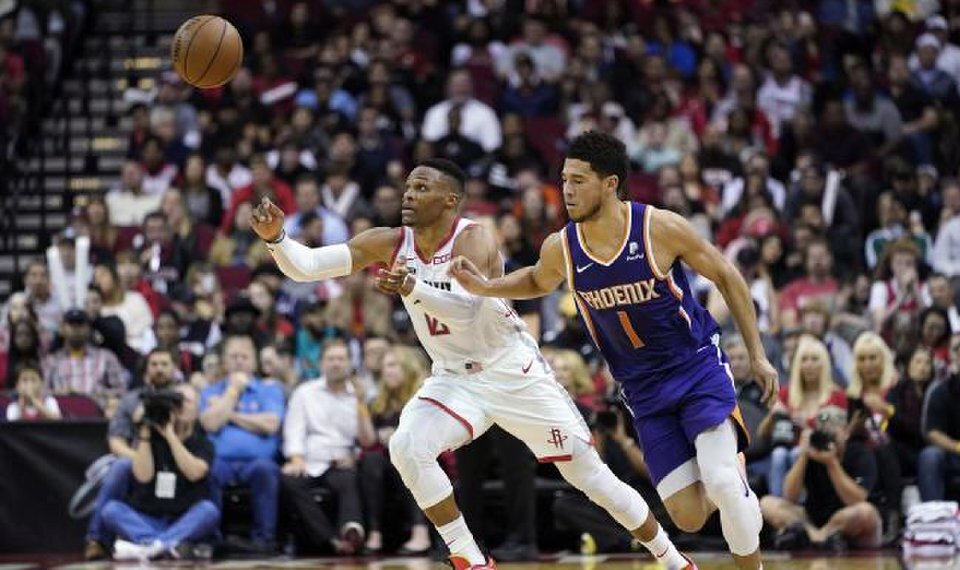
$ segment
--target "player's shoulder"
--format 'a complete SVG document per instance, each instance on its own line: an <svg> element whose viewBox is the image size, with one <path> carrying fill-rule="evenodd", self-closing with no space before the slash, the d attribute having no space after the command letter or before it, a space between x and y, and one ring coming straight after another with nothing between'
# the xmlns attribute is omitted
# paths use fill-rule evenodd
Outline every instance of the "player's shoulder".
<svg viewBox="0 0 960 570"><path fill-rule="evenodd" d="M359 244L371 246L384 245L394 245L403 235L404 227L374 227L363 231L352 238L351 242Z"/></svg>

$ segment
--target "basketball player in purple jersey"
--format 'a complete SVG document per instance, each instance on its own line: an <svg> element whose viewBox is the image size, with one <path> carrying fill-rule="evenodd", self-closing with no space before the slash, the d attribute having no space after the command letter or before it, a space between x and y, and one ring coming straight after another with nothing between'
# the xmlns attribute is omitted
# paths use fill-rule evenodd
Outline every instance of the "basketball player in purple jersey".
<svg viewBox="0 0 960 570"><path fill-rule="evenodd" d="M652 478L674 522L684 531L697 532L715 509L720 511L723 534L740 570L760 570L759 533L763 525L757 496L749 489L738 454L749 441L738 409L732 375L720 347L718 325L694 297L681 266L681 261L716 284L730 308L747 345L756 377L763 386L768 403L778 389L777 373L764 354L749 289L735 267L714 247L700 238L684 217L648 205L620 200L630 168L623 143L611 135L589 132L572 140L562 171L564 198L571 223L545 239L538 264L489 280L466 258L455 259L450 271L466 291L484 296L524 299L546 295L566 280L575 298L581 318L621 387L622 397L631 412Z"/></svg>

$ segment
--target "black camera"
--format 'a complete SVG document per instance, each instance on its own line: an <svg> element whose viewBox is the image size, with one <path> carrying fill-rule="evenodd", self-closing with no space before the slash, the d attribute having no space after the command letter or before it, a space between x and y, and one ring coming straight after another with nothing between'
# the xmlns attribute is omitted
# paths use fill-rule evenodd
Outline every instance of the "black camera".
<svg viewBox="0 0 960 570"><path fill-rule="evenodd" d="M821 451L825 451L829 449L830 444L835 441L835 437L832 433L819 429L815 429L810 435L810 446L815 449Z"/></svg>
<svg viewBox="0 0 960 570"><path fill-rule="evenodd" d="M182 406L183 398L182 394L174 390L165 389L144 391L141 395L141 399L144 409L144 422L158 426L164 426L170 421L173 411L177 410Z"/></svg>
<svg viewBox="0 0 960 570"><path fill-rule="evenodd" d="M596 412L594 420L597 429L602 432L611 432L616 428L618 419L616 411L610 410L602 411Z"/></svg>

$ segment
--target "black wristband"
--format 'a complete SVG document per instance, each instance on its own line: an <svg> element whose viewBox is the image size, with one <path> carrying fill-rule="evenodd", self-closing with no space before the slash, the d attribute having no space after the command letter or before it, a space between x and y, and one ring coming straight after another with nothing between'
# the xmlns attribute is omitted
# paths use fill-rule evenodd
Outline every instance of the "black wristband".
<svg viewBox="0 0 960 570"><path fill-rule="evenodd" d="M281 242L286 236L286 234L285 229L282 229L280 234L278 238L274 240L263 240L268 244L275 245Z"/></svg>

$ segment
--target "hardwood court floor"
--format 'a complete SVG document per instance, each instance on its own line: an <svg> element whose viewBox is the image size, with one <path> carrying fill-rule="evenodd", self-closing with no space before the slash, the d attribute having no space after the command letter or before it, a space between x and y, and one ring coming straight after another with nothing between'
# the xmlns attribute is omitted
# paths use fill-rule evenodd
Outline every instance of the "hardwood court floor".
<svg viewBox="0 0 960 570"><path fill-rule="evenodd" d="M42 556L18 558L29 562L14 562L17 558L3 555L0 570L99 570L149 568L270 569L316 568L330 570L439 570L448 566L427 559L389 558L376 560L312 559L277 559L218 561L202 565L178 562L158 562L143 566L136 563L90 563L72 562L62 557ZM810 556L779 553L765 554L764 570L901 570L960 570L960 558L916 560L901 562L895 551L882 553L835 557ZM660 566L653 563L649 557L623 556L603 556L591 557L573 556L559 557L553 556L534 563L498 565L503 570L660 570ZM727 554L712 553L690 553L701 570L737 570Z"/></svg>

